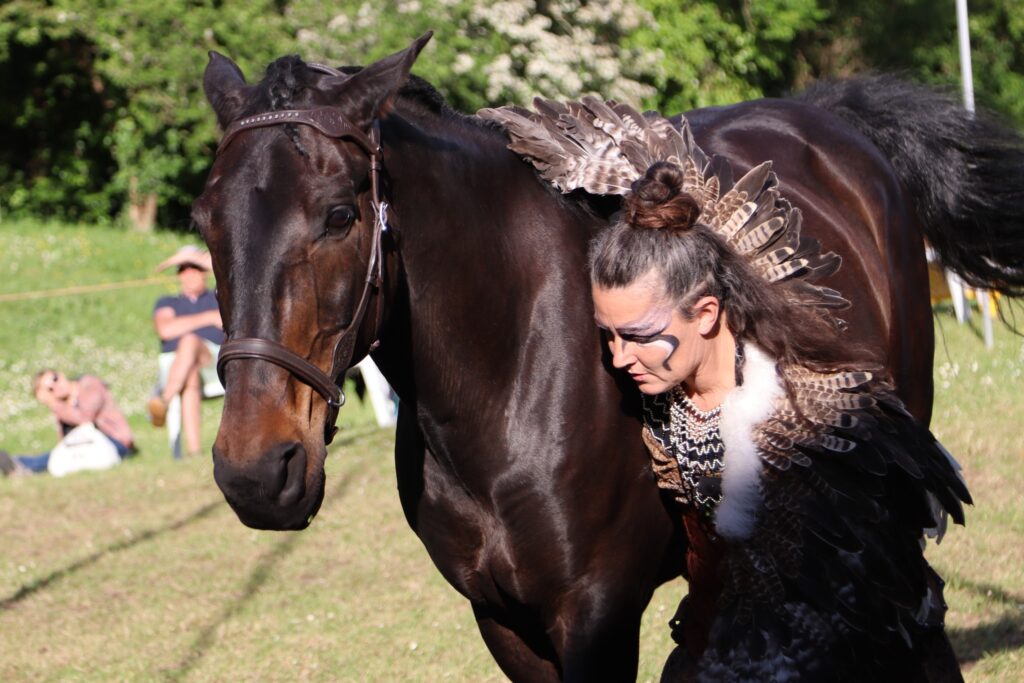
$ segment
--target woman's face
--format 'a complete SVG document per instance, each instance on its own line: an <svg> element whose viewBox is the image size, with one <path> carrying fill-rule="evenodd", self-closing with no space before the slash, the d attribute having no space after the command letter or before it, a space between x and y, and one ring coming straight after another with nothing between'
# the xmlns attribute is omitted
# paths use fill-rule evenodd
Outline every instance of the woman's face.
<svg viewBox="0 0 1024 683"><path fill-rule="evenodd" d="M64 400L70 395L70 384L66 377L61 373L53 371L49 371L40 378L37 390L37 397L44 393L51 394L59 400Z"/></svg>
<svg viewBox="0 0 1024 683"><path fill-rule="evenodd" d="M675 306L665 300L660 276L652 272L625 287L607 289L594 285L592 289L596 323L604 332L612 354L612 362L615 367L626 371L637 384L641 392L652 395L663 393L692 378L708 354L709 344L704 336L710 329L706 316L698 315L692 320L686 320Z"/></svg>

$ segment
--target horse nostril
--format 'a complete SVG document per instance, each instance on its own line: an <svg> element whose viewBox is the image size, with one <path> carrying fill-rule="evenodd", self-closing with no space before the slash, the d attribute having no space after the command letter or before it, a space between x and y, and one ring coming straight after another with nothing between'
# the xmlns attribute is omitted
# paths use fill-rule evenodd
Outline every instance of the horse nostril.
<svg viewBox="0 0 1024 683"><path fill-rule="evenodd" d="M294 441L279 444L264 451L259 457L244 461L230 457L226 449L214 447L214 478L229 502L246 524L260 528L283 528L273 521L268 521L261 511L268 503L271 508L289 508L298 504L306 497L306 476L307 454L302 444Z"/></svg>
<svg viewBox="0 0 1024 683"><path fill-rule="evenodd" d="M306 453L302 443L294 442L283 448L280 464L284 478L283 485L278 496L278 504L287 506L298 502L305 494Z"/></svg>

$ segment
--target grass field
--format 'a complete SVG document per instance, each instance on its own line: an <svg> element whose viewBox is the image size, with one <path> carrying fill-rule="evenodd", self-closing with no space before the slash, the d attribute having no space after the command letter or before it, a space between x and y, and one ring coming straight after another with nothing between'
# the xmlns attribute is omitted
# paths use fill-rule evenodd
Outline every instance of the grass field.
<svg viewBox="0 0 1024 683"><path fill-rule="evenodd" d="M0 681L503 681L476 632L467 603L442 580L402 516L395 488L391 435L373 425L370 410L354 400L342 410L340 434L330 452L326 501L314 525L302 533L257 532L241 526L214 486L209 459L171 460L164 433L145 423L143 405L155 382L157 345L148 317L157 295L175 289L173 276L129 287L54 296L37 296L41 290L149 279L153 266L190 237L164 234L144 236L107 229L2 222L0 232L0 447L16 453L46 450L55 438L52 424L30 395L29 378L37 368L51 364L72 374L88 371L105 377L124 406L142 449L140 456L112 470L55 479L45 476L0 481ZM949 631L969 681L1024 681L1024 410L1024 339L997 328L995 351L986 351L975 326L958 326L947 311L937 312L935 432L960 460L976 501L966 529L957 527L928 555L948 583ZM640 680L656 680L670 643L665 625L685 587L678 581L660 588L645 617ZM220 401L204 403L204 444L213 441Z"/></svg>

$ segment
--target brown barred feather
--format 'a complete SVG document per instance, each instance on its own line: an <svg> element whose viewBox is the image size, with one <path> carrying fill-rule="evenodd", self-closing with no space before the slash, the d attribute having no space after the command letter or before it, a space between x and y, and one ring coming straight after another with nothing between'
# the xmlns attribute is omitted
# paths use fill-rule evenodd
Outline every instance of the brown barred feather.
<svg viewBox="0 0 1024 683"><path fill-rule="evenodd" d="M871 381L875 377L870 370L842 371L827 373L817 372L813 370L799 366L792 366L787 373L787 378L790 383L799 386L813 386L828 390L848 389L861 386Z"/></svg>
<svg viewBox="0 0 1024 683"><path fill-rule="evenodd" d="M684 169L683 187L687 189L698 201L702 207L708 202L709 191L702 172L694 163L688 162Z"/></svg>
<svg viewBox="0 0 1024 683"><path fill-rule="evenodd" d="M779 282L806 272L807 261L800 259L793 259L767 269L762 273L763 277L770 282Z"/></svg>
<svg viewBox="0 0 1024 683"><path fill-rule="evenodd" d="M749 229L744 230L732 243L740 253L747 253L758 251L773 240L785 225L785 218L777 216L756 225Z"/></svg>
<svg viewBox="0 0 1024 683"><path fill-rule="evenodd" d="M627 139L631 138L644 139L649 134L649 126L647 121L643 115L627 104L619 103L614 103L612 108L621 121L626 132Z"/></svg>
<svg viewBox="0 0 1024 683"><path fill-rule="evenodd" d="M727 205L724 210L720 209L718 215L718 225L714 226L723 237L728 241L740 230L754 214L757 208L757 204L753 202L744 202L730 212ZM737 195L744 198L747 195Z"/></svg>
<svg viewBox="0 0 1024 683"><path fill-rule="evenodd" d="M717 176L711 175L703 185L704 187L704 195L703 199L705 211L711 205L717 203L719 198L720 190L719 180Z"/></svg>
<svg viewBox="0 0 1024 683"><path fill-rule="evenodd" d="M681 493L684 487L678 464L675 458L668 454L646 426L642 431L642 438L652 457L652 468L655 474L657 485L661 488L671 493L678 502L682 502Z"/></svg>

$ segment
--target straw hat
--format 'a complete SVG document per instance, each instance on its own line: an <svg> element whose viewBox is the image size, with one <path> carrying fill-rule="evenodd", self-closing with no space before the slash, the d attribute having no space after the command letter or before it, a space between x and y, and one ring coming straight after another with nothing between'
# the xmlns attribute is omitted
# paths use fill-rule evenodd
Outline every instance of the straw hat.
<svg viewBox="0 0 1024 683"><path fill-rule="evenodd" d="M169 268L190 265L207 272L212 270L212 263L210 253L194 245L186 245L181 247L171 256L159 264L156 268L157 271L162 271Z"/></svg>

